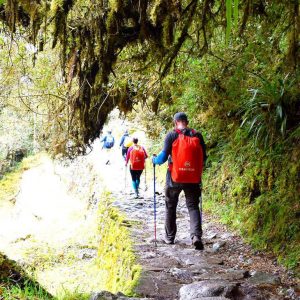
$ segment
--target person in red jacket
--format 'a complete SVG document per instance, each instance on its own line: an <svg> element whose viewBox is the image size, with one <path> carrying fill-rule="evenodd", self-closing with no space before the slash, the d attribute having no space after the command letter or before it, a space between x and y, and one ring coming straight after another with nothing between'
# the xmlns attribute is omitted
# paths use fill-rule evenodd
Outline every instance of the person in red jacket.
<svg viewBox="0 0 300 300"><path fill-rule="evenodd" d="M127 152L125 165L126 167L130 159L130 171L132 179L132 185L137 199L138 197L139 199L139 192L140 178L143 171L145 167L145 160L148 156L144 147L138 145L138 140L137 138L133 138L133 146L130 147Z"/></svg>
<svg viewBox="0 0 300 300"><path fill-rule="evenodd" d="M176 220L176 211L180 192L183 190L185 194L186 202L190 218L190 234L193 244L197 250L203 250L203 244L201 239L202 235L202 224L201 215L199 207L201 195L201 178L203 166L206 159L206 147L202 135L198 132L188 127L188 120L187 115L183 112L179 112L174 115L174 122L175 126L174 130L168 133L165 138L163 150L156 156L154 155L152 161L154 165L160 165L164 163L168 160L168 169L166 178L165 201L166 208L165 221L165 242L168 244L174 244L177 229Z"/></svg>

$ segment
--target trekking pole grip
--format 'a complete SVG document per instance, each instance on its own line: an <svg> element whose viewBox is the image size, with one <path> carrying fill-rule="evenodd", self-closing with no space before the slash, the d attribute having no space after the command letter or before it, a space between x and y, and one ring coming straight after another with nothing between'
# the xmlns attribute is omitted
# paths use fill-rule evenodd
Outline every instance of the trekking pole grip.
<svg viewBox="0 0 300 300"><path fill-rule="evenodd" d="M155 154L152 155L152 161L153 167L155 170L155 166L154 159L158 156Z"/></svg>
<svg viewBox="0 0 300 300"><path fill-rule="evenodd" d="M157 240L156 223L156 178L155 169L155 165L153 161L153 158L157 155L153 155L152 161L153 163L153 192L154 208L153 206L154 210L154 242L155 248L157 245Z"/></svg>

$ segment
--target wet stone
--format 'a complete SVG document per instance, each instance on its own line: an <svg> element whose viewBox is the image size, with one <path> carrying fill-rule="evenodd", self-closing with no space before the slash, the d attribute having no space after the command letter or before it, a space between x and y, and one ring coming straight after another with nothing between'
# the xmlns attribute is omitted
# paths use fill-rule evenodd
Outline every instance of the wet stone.
<svg viewBox="0 0 300 300"><path fill-rule="evenodd" d="M177 299L178 291L181 286L179 283L174 282L174 278L170 274L161 272L162 273L151 272L148 271L143 273L140 279L140 285L136 288L135 292L143 297L161 299L156 296L163 295L163 299Z"/></svg>
<svg viewBox="0 0 300 300"><path fill-rule="evenodd" d="M145 262L143 262L147 265L145 267L149 270L154 270L161 269L161 270L170 268L168 267L171 266L175 266L173 267L179 266L178 262L174 259L166 257L159 257L155 256L155 257L149 259Z"/></svg>
<svg viewBox="0 0 300 300"><path fill-rule="evenodd" d="M207 263L203 263L199 265L195 265L187 266L187 269L195 275L199 275L200 274L216 272L222 269L222 267L221 266L213 265Z"/></svg>
<svg viewBox="0 0 300 300"><path fill-rule="evenodd" d="M203 237L206 239L211 240L217 237L217 233L211 232L213 233L209 233Z"/></svg>
<svg viewBox="0 0 300 300"><path fill-rule="evenodd" d="M189 283L193 281L193 273L187 270L175 268L171 268L169 271L170 274L174 276L174 277L182 282Z"/></svg>
<svg viewBox="0 0 300 300"><path fill-rule="evenodd" d="M157 254L154 252L145 252L147 253L142 253L140 256L141 259L149 259L157 257Z"/></svg>
<svg viewBox="0 0 300 300"><path fill-rule="evenodd" d="M280 279L278 276L267 273L261 272L255 272L251 274L252 276L252 277L248 279L248 282L254 285L275 285L280 284Z"/></svg>
<svg viewBox="0 0 300 300"><path fill-rule="evenodd" d="M206 261L204 258L195 256L185 255L181 255L183 256L179 256L178 258L181 264L186 265L200 265L207 262Z"/></svg>
<svg viewBox="0 0 300 300"><path fill-rule="evenodd" d="M214 252L218 252L226 243L225 241L221 241L214 243L212 247L212 251Z"/></svg>
<svg viewBox="0 0 300 300"><path fill-rule="evenodd" d="M267 289L257 289L257 287L252 285L246 284L241 284L243 285L239 286L239 291L240 295L243 295L242 299L245 300L275 300L282 299L269 292ZM290 300L293 300L289 298L287 298Z"/></svg>
<svg viewBox="0 0 300 300"><path fill-rule="evenodd" d="M212 272L202 274L196 277L198 281L199 280L222 280L235 281L239 280L244 279L247 272L243 270L234 270L232 271L228 271L224 273L220 273Z"/></svg>
<svg viewBox="0 0 300 300"><path fill-rule="evenodd" d="M99 291L101 292L93 293L91 296L89 300L118 300L119 297L126 296L123 294L119 293L116 295L111 293L107 291Z"/></svg>
<svg viewBox="0 0 300 300"><path fill-rule="evenodd" d="M203 281L185 285L181 287L179 292L180 300L192 300L203 297L211 297L220 296L227 297L234 293L234 292L237 288L236 284L231 283L227 281L213 280L209 280L207 281Z"/></svg>

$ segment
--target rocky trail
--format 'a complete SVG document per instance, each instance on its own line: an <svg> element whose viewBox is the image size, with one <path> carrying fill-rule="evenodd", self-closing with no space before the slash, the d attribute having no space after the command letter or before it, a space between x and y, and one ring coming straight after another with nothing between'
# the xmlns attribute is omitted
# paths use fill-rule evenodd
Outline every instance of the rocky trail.
<svg viewBox="0 0 300 300"><path fill-rule="evenodd" d="M0 233L1 250L7 253L22 264L30 264L38 256L37 266L46 259L42 249L48 256L50 251L52 261L46 261L50 268L41 270L38 278L50 292L58 290L61 282L56 274L61 273L66 287L68 278L77 278L76 282L69 282L69 289L76 289L82 285L88 286L90 283L87 275L86 265L93 262L97 253L88 240L97 241L91 229L93 219L89 217L89 204L95 206L98 196L94 194L95 190L106 189L111 191L115 200L113 205L126 215L128 222L138 260L143 269L140 283L136 289L136 294L140 297L149 299L214 300L232 299L237 300L263 300L300 299L300 288L299 283L292 274L276 264L275 259L264 254L254 251L239 238L218 223L210 216L203 214L203 239L205 246L204 251L193 250L189 236L189 220L183 194L179 202L177 217L178 232L175 245L167 245L163 243L164 223L164 199L162 186L157 186L157 246L154 242L153 189L151 175L152 169L147 171L148 190L142 177L142 199L134 199L130 192L130 173L126 173L119 149L114 149L110 155L111 163L106 165L107 158L101 151L100 144L96 144L93 151L87 156L81 159L73 169L53 168L53 164L48 159L41 165L24 173L21 189L11 214L1 213L0 227L6 229ZM77 189L78 195L94 195L89 203L69 193L68 186L61 175L65 172L67 177L74 172L72 187ZM114 295L104 291L91 296L92 300L119 299L130 299L120 294ZM68 259L70 267L56 261L57 255ZM88 175L94 172L98 174L92 186ZM80 176L73 170L84 169ZM93 291L97 292L97 286L90 286ZM88 260L84 259L88 252Z"/></svg>
<svg viewBox="0 0 300 300"><path fill-rule="evenodd" d="M139 225L130 227L135 244L135 248L139 261L143 268L142 278L135 292L142 297L154 299L207 300L219 300L232 299L237 300L248 299L259 300L300 299L299 281L294 280L292 272L287 272L281 267L277 265L275 260L265 254L255 251L248 246L237 236L230 232L223 226L219 224L210 216L203 215L203 239L205 246L204 251L194 250L189 237L189 219L183 193L179 202L177 217L178 230L175 245L168 245L163 242L164 224L164 202L163 189L158 187L157 204L157 244L154 243L154 228L153 195L151 186L144 194L144 199L132 199L132 196L122 192L114 192L113 194L116 200L114 205L127 214L128 219ZM111 295L105 298L98 299L123 299L125 298Z"/></svg>
<svg viewBox="0 0 300 300"><path fill-rule="evenodd" d="M282 268L278 266L269 258L252 250L249 246L244 245L241 239L226 231L224 227L215 223L211 218L204 216L204 226L203 224L205 251L195 251L191 245L188 230L189 226L188 213L184 204L184 198L180 202L178 212L178 234L175 245L166 245L163 241L164 200L161 194L157 199L157 228L158 232L157 245L154 244L153 215L153 199L148 197L144 199L129 199L116 201L115 205L120 209L125 212L130 220L138 221L140 225L131 228L132 235L135 241L135 247L140 263L143 267L143 274L136 292L144 297L156 299L207 300L240 299L299 299L299 290L291 286L296 284Z"/></svg>

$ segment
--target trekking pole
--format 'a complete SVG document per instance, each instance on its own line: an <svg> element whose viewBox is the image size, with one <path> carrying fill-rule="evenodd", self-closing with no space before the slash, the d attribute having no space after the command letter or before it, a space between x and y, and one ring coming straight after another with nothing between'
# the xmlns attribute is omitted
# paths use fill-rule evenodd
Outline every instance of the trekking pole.
<svg viewBox="0 0 300 300"><path fill-rule="evenodd" d="M200 204L200 215L201 227L203 224L203 215L202 206L203 208L202 201L202 187L201 189Z"/></svg>
<svg viewBox="0 0 300 300"><path fill-rule="evenodd" d="M156 179L155 175L156 177L155 170L155 165L153 162L153 170L154 178L153 183L154 181L154 243L155 247L157 247L157 243L156 230Z"/></svg>
<svg viewBox="0 0 300 300"><path fill-rule="evenodd" d="M147 184L146 175L147 177L146 172L146 162L145 164L145 191L147 191L148 187L147 189Z"/></svg>
<svg viewBox="0 0 300 300"><path fill-rule="evenodd" d="M125 186L124 191L126 196L127 184L127 168L125 164L124 168L125 170Z"/></svg>

